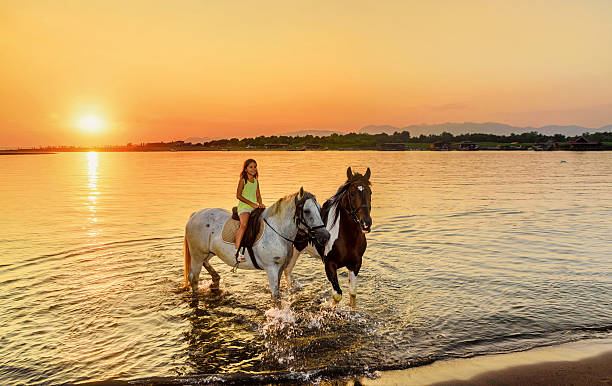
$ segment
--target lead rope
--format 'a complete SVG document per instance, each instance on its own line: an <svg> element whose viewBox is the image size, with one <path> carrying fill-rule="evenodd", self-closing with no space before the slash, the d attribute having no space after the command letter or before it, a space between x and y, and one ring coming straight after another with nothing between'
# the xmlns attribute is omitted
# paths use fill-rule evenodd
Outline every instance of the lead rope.
<svg viewBox="0 0 612 386"><path fill-rule="evenodd" d="M236 253L235 256L236 263L235 264L231 271L231 273L235 273L237 270L239 266L240 262L238 259L238 255L239 251L240 248L238 248ZM244 250L243 248L243 252L244 254Z"/></svg>
<svg viewBox="0 0 612 386"><path fill-rule="evenodd" d="M236 262L232 269L231 268L231 273L236 273L240 263L237 256L238 255L238 251L237 250L235 257ZM264 222L276 233L282 238L289 242L293 243L296 241L290 241L292 240L286 238L279 233L269 224L265 218L264 217ZM253 255L252 259L254 264L257 268L261 269L263 268L259 268L255 260L254 261L255 257ZM243 249L243 255L244 253L244 247L242 247Z"/></svg>
<svg viewBox="0 0 612 386"><path fill-rule="evenodd" d="M277 231L268 223L266 218L265 217L263 221L265 222L266 226L267 225L278 235L285 240L291 243L294 243L295 241L296 240L291 240L287 238L282 235Z"/></svg>
<svg viewBox="0 0 612 386"><path fill-rule="evenodd" d="M298 226L298 233L300 229L299 226L300 223L305 224L307 228L306 233L308 237L309 241L313 239L312 231L320 228L324 228L325 226L324 224L319 226L311 227L303 221L301 214L302 207L297 203L297 196L296 199L296 212L294 218L295 221ZM287 238L282 235L277 231L268 223L266 217L263 220L265 224L269 226L275 233L288 242L295 245L296 239L292 240ZM238 261L238 250L235 256L236 263L230 272L235 273L239 267L240 261ZM260 269L258 266L254 256L252 256L254 266ZM300 211L300 215L298 217L298 210ZM243 255L245 251L243 246Z"/></svg>

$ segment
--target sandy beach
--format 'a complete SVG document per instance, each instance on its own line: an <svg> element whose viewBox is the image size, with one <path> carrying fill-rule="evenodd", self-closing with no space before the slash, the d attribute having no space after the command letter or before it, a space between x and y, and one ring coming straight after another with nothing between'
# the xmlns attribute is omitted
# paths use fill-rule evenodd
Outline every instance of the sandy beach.
<svg viewBox="0 0 612 386"><path fill-rule="evenodd" d="M558 346L539 348L522 352L477 357L436 362L430 365L403 370L385 372L377 379L361 379L360 382L365 385L555 385L612 385L612 339L600 339L570 343Z"/></svg>

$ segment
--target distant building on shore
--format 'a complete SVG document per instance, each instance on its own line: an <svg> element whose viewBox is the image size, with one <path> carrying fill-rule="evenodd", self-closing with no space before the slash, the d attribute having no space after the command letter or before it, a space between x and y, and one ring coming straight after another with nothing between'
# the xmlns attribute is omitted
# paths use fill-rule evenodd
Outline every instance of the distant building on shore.
<svg viewBox="0 0 612 386"><path fill-rule="evenodd" d="M536 150L550 151L554 150L558 150L559 147L557 142L556 142L549 140L550 141L542 142L538 142L533 145L533 149Z"/></svg>
<svg viewBox="0 0 612 386"><path fill-rule="evenodd" d="M593 150L603 150L602 142L591 142L582 136L578 136L573 139L570 143L570 150L580 151Z"/></svg>
<svg viewBox="0 0 612 386"><path fill-rule="evenodd" d="M461 150L478 150L479 148L478 144L475 143L470 141L463 141L458 144L458 149Z"/></svg>
<svg viewBox="0 0 612 386"><path fill-rule="evenodd" d="M267 149L283 149L288 147L289 145L290 144L282 143L267 143L263 146Z"/></svg>
<svg viewBox="0 0 612 386"><path fill-rule="evenodd" d="M438 141L430 144L430 148L433 150L450 150L451 148L451 143L443 141Z"/></svg>

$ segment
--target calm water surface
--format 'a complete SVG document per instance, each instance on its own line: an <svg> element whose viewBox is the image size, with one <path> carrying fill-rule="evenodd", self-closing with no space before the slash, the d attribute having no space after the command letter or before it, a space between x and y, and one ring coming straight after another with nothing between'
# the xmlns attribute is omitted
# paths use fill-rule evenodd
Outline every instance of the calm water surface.
<svg viewBox="0 0 612 386"><path fill-rule="evenodd" d="M440 359L519 350L587 338L610 337L612 327L612 152L166 152L162 153L70 153L50 155L0 156L0 383L73 382L156 377L205 382L242 379L316 381L330 377L370 374L378 370L409 367ZM345 181L347 165L360 172L371 167L373 187L373 227L359 278L357 308L351 310L346 296L337 308L329 305L330 288L321 262L303 254L294 270L299 290L289 290L283 282L283 308L273 309L264 272L231 270L215 257L211 261L222 277L221 292L207 290L208 276L204 271L197 305L188 294L176 291L183 271L182 241L184 226L191 212L207 207L231 208L235 203L235 191L241 164L248 156L258 159L262 195L267 205L303 186L323 202ZM345 293L349 282L345 270L339 277Z"/></svg>

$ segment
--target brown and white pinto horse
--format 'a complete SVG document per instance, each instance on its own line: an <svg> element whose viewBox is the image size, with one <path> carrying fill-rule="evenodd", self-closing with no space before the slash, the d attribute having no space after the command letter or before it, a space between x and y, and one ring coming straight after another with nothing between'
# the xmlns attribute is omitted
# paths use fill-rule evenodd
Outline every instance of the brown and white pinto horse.
<svg viewBox="0 0 612 386"><path fill-rule="evenodd" d="M349 271L349 290L351 307L355 305L356 295L357 276L362 264L362 258L367 246L365 234L371 231L372 220L370 216L371 204L370 169L368 168L365 174L352 173L350 166L347 170L347 180L330 199L324 203L321 212L321 216L331 236L328 242L323 246L314 246L306 240L296 242L293 256L285 270L285 275L290 286L292 281L291 272L300 253L305 252L313 256L322 258L328 279L332 285L334 302L338 303L342 297L342 291L338 283L337 272L339 268L346 267Z"/></svg>

